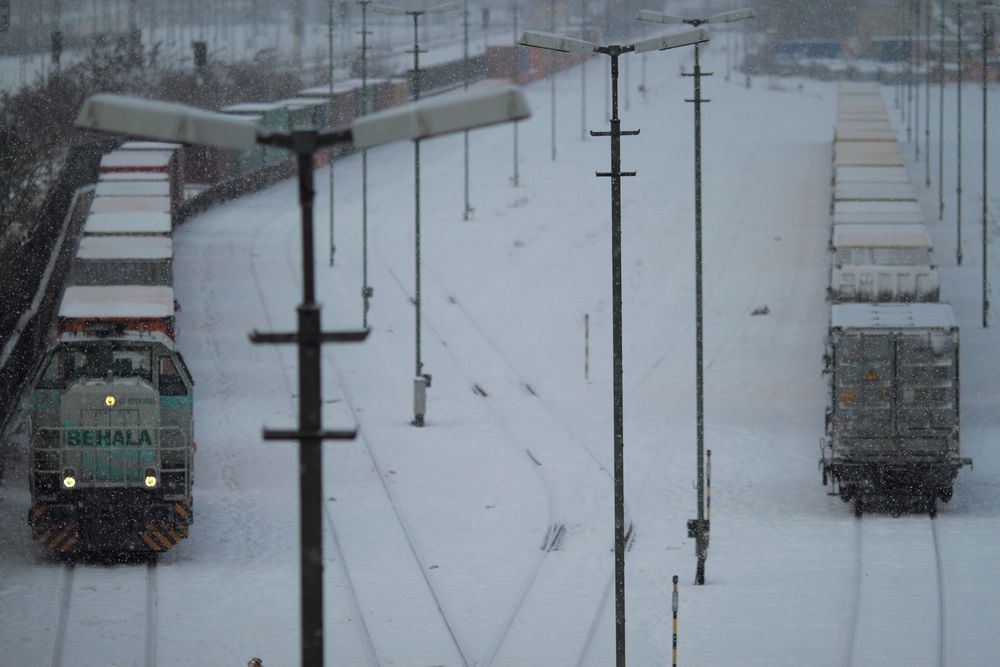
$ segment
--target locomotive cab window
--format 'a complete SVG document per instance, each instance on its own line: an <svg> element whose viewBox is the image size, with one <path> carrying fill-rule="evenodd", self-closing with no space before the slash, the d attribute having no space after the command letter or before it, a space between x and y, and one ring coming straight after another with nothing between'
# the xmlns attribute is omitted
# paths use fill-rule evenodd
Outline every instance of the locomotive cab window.
<svg viewBox="0 0 1000 667"><path fill-rule="evenodd" d="M45 388L52 389L64 387L65 381L63 371L63 355L60 349L51 355L38 384L38 388Z"/></svg>
<svg viewBox="0 0 1000 667"><path fill-rule="evenodd" d="M182 371L178 368L178 364L168 355L161 355L159 361L159 387L161 395L166 396L180 396L187 395L189 391L184 379Z"/></svg>

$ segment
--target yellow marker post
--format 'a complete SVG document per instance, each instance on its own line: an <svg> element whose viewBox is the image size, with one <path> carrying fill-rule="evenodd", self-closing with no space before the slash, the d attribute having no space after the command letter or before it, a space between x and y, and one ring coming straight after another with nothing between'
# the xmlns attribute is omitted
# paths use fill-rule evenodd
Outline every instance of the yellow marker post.
<svg viewBox="0 0 1000 667"><path fill-rule="evenodd" d="M678 576L674 574L673 579L672 607L673 619L672 657L672 663L673 667L677 667L677 645L678 623L678 604L679 600L678 587Z"/></svg>

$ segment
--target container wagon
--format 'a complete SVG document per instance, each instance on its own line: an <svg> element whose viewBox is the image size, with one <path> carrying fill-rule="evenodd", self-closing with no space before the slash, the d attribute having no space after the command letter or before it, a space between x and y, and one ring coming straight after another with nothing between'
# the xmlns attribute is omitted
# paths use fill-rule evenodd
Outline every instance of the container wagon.
<svg viewBox="0 0 1000 667"><path fill-rule="evenodd" d="M835 492L846 502L854 501L855 513L859 515L866 509L886 507L896 512L917 507L935 515L937 499L946 502L952 497L953 482L960 468L972 461L961 457L959 449L959 331L951 307L944 304L851 304L833 305L825 358L825 372L829 374L830 399L826 419L826 435L821 444L821 466L824 484L832 482Z"/></svg>

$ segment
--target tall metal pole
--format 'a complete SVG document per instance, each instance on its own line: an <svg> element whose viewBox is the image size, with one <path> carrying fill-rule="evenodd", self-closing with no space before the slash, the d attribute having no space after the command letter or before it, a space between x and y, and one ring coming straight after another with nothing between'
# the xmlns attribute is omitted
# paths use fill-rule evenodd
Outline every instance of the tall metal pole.
<svg viewBox="0 0 1000 667"><path fill-rule="evenodd" d="M363 252L362 273L363 326L368 327L367 318L374 289L368 283L368 219L367 180L368 162L367 149L362 149L362 248ZM369 103L367 77L367 9L372 0L359 0L362 12L362 26L361 30L362 46L362 114L369 114ZM331 177L333 172L332 157L331 158Z"/></svg>
<svg viewBox="0 0 1000 667"><path fill-rule="evenodd" d="M335 231L334 227L335 191L335 184L333 150L331 148L328 168L329 174L329 190L330 194L329 213L329 266L333 268L335 259ZM328 43L329 65L328 74L329 94L332 101L334 93L334 0L329 0Z"/></svg>
<svg viewBox="0 0 1000 667"><path fill-rule="evenodd" d="M581 141L586 140L587 133L586 128L586 68L587 60L585 59L580 63L581 83ZM586 26L586 0L581 0L581 32L582 34ZM587 37L580 35L585 39Z"/></svg>
<svg viewBox="0 0 1000 667"><path fill-rule="evenodd" d="M899 58L896 62L896 85L894 85L896 105L897 110L902 111L900 104L901 89L903 85L903 59ZM903 34L903 10L899 0L896 1L896 48L899 49L899 41ZM898 58L899 53L895 54Z"/></svg>
<svg viewBox="0 0 1000 667"><path fill-rule="evenodd" d="M697 561L695 583L703 586L705 579L705 562L707 558L707 538L708 528L704 512L704 393L703 370L703 300L702 277L702 243L701 104L709 102L701 97L701 76L711 76L711 73L702 73L700 65L700 46L695 44L694 72L684 76L692 76L694 80L694 99L685 100L694 104L695 219L695 298L696 320L696 446L697 488L697 520L689 525L689 534L695 538Z"/></svg>
<svg viewBox="0 0 1000 667"><path fill-rule="evenodd" d="M612 104L611 133L612 226L613 331L613 400L615 508L615 590L616 612L616 662L619 667L625 666L625 537L624 515L623 410L623 354L622 317L621 196L620 121L618 114L618 59L621 49L612 46L611 54Z"/></svg>
<svg viewBox="0 0 1000 667"><path fill-rule="evenodd" d="M325 431L322 425L321 342L344 342L364 340L368 332L321 332L320 306L315 300L315 263L313 231L314 176L313 155L317 147L349 141L349 134L320 135L316 129L271 137L266 143L295 151L297 160L303 260L303 300L298 309L298 331L291 333L251 333L250 340L254 343L281 344L297 344L299 379L299 421L297 430L264 430L264 440L299 440L300 565L301 583L301 645L303 667L321 667L324 663L322 518L323 510L322 452L320 445L324 439L354 439L356 431Z"/></svg>
<svg viewBox="0 0 1000 667"><path fill-rule="evenodd" d="M915 4L915 24L914 35L917 47L915 54L913 56L913 71L915 95L914 100L914 139L915 161L919 164L920 156L920 89L919 73L916 60L919 56L920 52L922 8L922 0L918 0Z"/></svg>
<svg viewBox="0 0 1000 667"><path fill-rule="evenodd" d="M988 63L987 58L990 14L984 10L982 14L982 138L982 181L983 185L982 202L982 325L985 329L988 325L989 300L988 293L988 161L987 84Z"/></svg>
<svg viewBox="0 0 1000 667"><path fill-rule="evenodd" d="M320 437L305 435L301 440L299 451L301 524L300 529L301 552L300 557L302 596L302 621L301 634L303 665L323 665L324 657L323 607L322 516L323 497L322 488L322 454ZM298 155L300 202L302 210L302 239L304 258L304 292L303 303L298 310L299 329L304 332L304 342L299 349L299 388L300 404L299 427L303 433L319 433L322 427L321 418L322 412L320 346L320 310L315 301L313 243L313 157L309 155Z"/></svg>
<svg viewBox="0 0 1000 667"><path fill-rule="evenodd" d="M556 161L556 95L555 72L555 57L554 53L549 53L548 60L550 67L549 75L550 79L551 113L551 160ZM549 4L550 32L555 32L555 0L549 0Z"/></svg>
<svg viewBox="0 0 1000 667"><path fill-rule="evenodd" d="M912 121L913 115L912 111L913 91L913 34L914 12L914 4L913 0L907 0L908 11L907 44L907 67L906 71L907 79L906 110L906 128L907 142L910 142L912 138Z"/></svg>
<svg viewBox="0 0 1000 667"><path fill-rule="evenodd" d="M469 130L464 131L464 203L463 220L469 220L471 215L472 209L470 203L470 198L469 181L470 175ZM469 23L468 0L463 0L463 89L468 91L469 81Z"/></svg>
<svg viewBox="0 0 1000 667"><path fill-rule="evenodd" d="M420 225L420 143L418 139L414 144L415 198L415 377L421 377L423 366L421 356L421 284ZM414 60L414 99L418 101L420 97L420 83L418 27L419 12L412 12L414 44L413 54ZM414 425L423 427L423 414L415 415Z"/></svg>
<svg viewBox="0 0 1000 667"><path fill-rule="evenodd" d="M939 133L938 152L939 156L938 165L938 204L939 220L943 220L944 206L943 194L944 188L944 137L944 105L945 83L945 59L944 52L945 30L945 0L941 0L940 13L939 53L939 117L938 129Z"/></svg>
<svg viewBox="0 0 1000 667"><path fill-rule="evenodd" d="M957 62L958 66L957 77L957 165L956 176L957 180L956 199L957 254L957 264L961 266L963 257L962 250L962 107L963 65L962 31L963 15L961 1L956 3L957 17L956 25L957 33Z"/></svg>
<svg viewBox="0 0 1000 667"><path fill-rule="evenodd" d="M620 137L639 134L638 130L622 131L618 111L618 80L619 70L618 59L621 54L634 51L634 46L609 45L595 50L610 56L611 80L611 132L590 131L591 136L611 136L611 172L597 172L597 177L610 177L612 186L611 208L612 220L611 231L613 311L613 414L614 460L615 576L616 663L618 667L625 667L625 561L624 478L623 373L622 314L621 203L621 177L635 176L635 172L621 172Z"/></svg>
<svg viewBox="0 0 1000 667"><path fill-rule="evenodd" d="M932 7L931 0L927 0L927 13L924 20L925 30L924 66L925 110L924 118L925 128L925 187L929 188L931 184L930 170L931 156L930 104L930 89L931 81L930 70L929 49L931 37L931 27Z"/></svg>
<svg viewBox="0 0 1000 667"><path fill-rule="evenodd" d="M518 165L519 159L518 152L519 142L518 129L520 124L516 121L512 123L513 127L513 166L512 185L516 188L519 184L519 170ZM514 43L516 44L519 36L518 29L518 1L513 0L513 14L512 18ZM518 57L516 48L512 55L512 79L516 82L518 70Z"/></svg>

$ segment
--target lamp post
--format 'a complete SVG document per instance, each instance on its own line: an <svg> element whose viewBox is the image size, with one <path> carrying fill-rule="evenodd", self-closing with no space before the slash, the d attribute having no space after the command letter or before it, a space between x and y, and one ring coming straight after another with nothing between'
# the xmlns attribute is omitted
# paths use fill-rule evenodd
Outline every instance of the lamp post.
<svg viewBox="0 0 1000 667"><path fill-rule="evenodd" d="M956 8L957 54L956 58L957 64L957 137L956 145L957 157L956 177L957 181L956 192L956 216L957 244L956 259L959 267L962 263L963 256L962 249L962 107L963 69L963 51L962 47L963 23L963 2L957 1Z"/></svg>
<svg viewBox="0 0 1000 667"><path fill-rule="evenodd" d="M634 176L636 172L621 172L620 141L621 136L637 135L639 130L621 131L618 113L618 59L623 54L669 49L708 41L704 30L692 30L681 33L648 39L625 45L598 45L591 42L551 33L525 32L518 42L522 45L569 53L602 54L610 56L611 78L611 130L607 132L590 131L591 136L608 136L611 140L611 172L597 172L597 177L611 177L611 243L613 310L613 402L614 514L616 630L616 664L620 667L625 665L625 565L623 392L621 238L621 177Z"/></svg>
<svg viewBox="0 0 1000 667"><path fill-rule="evenodd" d="M1000 5L982 4L980 8L982 12L982 157L982 284L982 324L984 328L988 327L989 304L988 285L988 126L987 117L988 103L987 91L988 63L987 54L989 45L990 23L991 16L1000 14Z"/></svg>
<svg viewBox="0 0 1000 667"><path fill-rule="evenodd" d="M470 156L469 133L465 131L464 136L464 201L463 220L468 221L473 210L470 203ZM469 68L469 19L468 0L463 0L463 90L468 90L470 77Z"/></svg>
<svg viewBox="0 0 1000 667"><path fill-rule="evenodd" d="M423 365L421 355L421 274L420 233L420 139L414 141L415 207L415 292L414 296L415 312L415 372L413 382L414 394L413 405L414 415L411 425L418 427L424 426L426 409L426 391L431 383L431 375L423 373ZM418 34L419 18L426 14L436 14L454 10L460 6L456 3L447 3L433 6L423 10L411 10L376 4L372 6L375 11L387 14L406 15L412 17L414 45L412 51L414 59L413 75L414 99L420 100L420 81L419 54L427 51L420 51Z"/></svg>
<svg viewBox="0 0 1000 667"><path fill-rule="evenodd" d="M519 142L519 138L518 133L519 125L516 121L512 123L513 139L513 170L511 182L514 187L519 186L519 179L518 166L519 158L518 154ZM518 0L513 0L512 7L513 38L516 44L518 37ZM518 69L518 60L515 53L511 57L512 81L516 80Z"/></svg>
<svg viewBox="0 0 1000 667"><path fill-rule="evenodd" d="M368 284L368 256L367 252L368 238L367 173L368 160L367 150L362 150L362 280L363 326L367 327L367 317L373 292L373 288ZM361 5L362 19L361 33L362 81L362 105L361 116L369 113L369 103L367 77L367 37L369 33L367 29L367 9L372 0L353 0ZM331 180L332 184L333 162L331 158L330 164ZM331 99L333 93L331 79ZM331 212L332 210L332 193L331 195ZM331 39L331 54L332 52L332 37Z"/></svg>
<svg viewBox="0 0 1000 667"><path fill-rule="evenodd" d="M704 585L705 568L710 534L710 521L705 517L704 424L703 324L702 235L701 122L701 104L710 101L701 98L701 77L711 75L700 70L700 46L695 44L694 72L684 76L692 76L694 83L694 98L686 101L694 103L695 232L696 377L696 449L697 471L697 519L688 522L689 536L695 538L697 562L695 584ZM740 9L699 18L685 18L647 10L640 11L637 19L666 24L686 24L696 27L710 23L730 23L749 19L755 16L754 9Z"/></svg>
<svg viewBox="0 0 1000 667"><path fill-rule="evenodd" d="M334 157L331 150L328 169L329 173L329 266L334 266L335 256L335 212L335 190ZM328 29L328 74L329 96L332 101L334 94L334 0L329 0Z"/></svg>
<svg viewBox="0 0 1000 667"><path fill-rule="evenodd" d="M925 134L925 187L929 188L931 184L930 172L931 154L930 106L930 87L931 83L929 51L931 36L931 21L933 10L930 0L927 1L927 11L924 21L925 30L924 53L924 72L925 112L924 116Z"/></svg>
<svg viewBox="0 0 1000 667"><path fill-rule="evenodd" d="M945 109L944 105L945 83L945 58L944 54L945 46L945 1L942 0L939 17L939 59L938 63L939 69L939 119L938 128L939 132L938 141L939 154L938 167L938 203L939 221L943 220L944 206L943 194L944 166L944 117Z"/></svg>
<svg viewBox="0 0 1000 667"><path fill-rule="evenodd" d="M299 177L299 197L302 214L303 302L298 308L298 331L287 333L250 333L252 343L297 344L299 351L299 428L262 431L264 440L299 440L301 611L302 667L320 667L324 664L322 526L323 483L321 441L353 439L357 430L324 430L322 424L321 344L325 342L357 342L365 339L369 331L323 332L320 327L320 306L315 300L313 236L313 212L314 186L313 155L319 148L353 143L356 148L364 149L402 139L421 139L526 117L529 111L521 93L511 86L499 90L406 106L357 119L348 127L332 130L305 129L286 133L270 133L232 117L181 105L113 95L95 95L87 99L76 122L77 127L155 140L207 145L244 150L263 144L287 149L296 155Z"/></svg>

